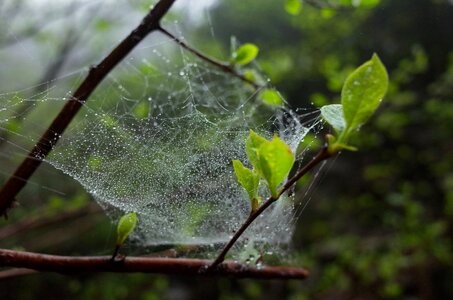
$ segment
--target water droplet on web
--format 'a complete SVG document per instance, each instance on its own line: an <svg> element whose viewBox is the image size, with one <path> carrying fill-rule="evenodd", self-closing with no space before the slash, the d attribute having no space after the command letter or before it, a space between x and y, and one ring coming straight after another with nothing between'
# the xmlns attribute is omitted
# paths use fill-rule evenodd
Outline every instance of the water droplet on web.
<svg viewBox="0 0 453 300"><path fill-rule="evenodd" d="M272 136L273 129L290 145L297 145L310 128L310 122L318 123L317 114L308 120L297 114L284 110L274 113L251 100L253 94L248 85L234 79L184 51L181 65L167 58L167 44L150 51L146 49L136 55L147 59L131 59L121 66L130 69L132 74L144 64L151 72L138 72L140 77L133 81L127 81L119 74L113 74L106 78L109 87L106 94L96 93L86 107L83 120L72 124L46 161L78 180L114 220L127 210L140 212L137 237L143 247L159 245L188 244L209 247L212 253L231 238L250 213L247 196L238 185L230 161L236 158L246 163L245 142L250 128L268 137ZM251 241L256 249L277 249L278 245L286 243L291 235L294 215L292 206L283 204L279 201L258 218L241 239L234 251L238 252Z"/></svg>

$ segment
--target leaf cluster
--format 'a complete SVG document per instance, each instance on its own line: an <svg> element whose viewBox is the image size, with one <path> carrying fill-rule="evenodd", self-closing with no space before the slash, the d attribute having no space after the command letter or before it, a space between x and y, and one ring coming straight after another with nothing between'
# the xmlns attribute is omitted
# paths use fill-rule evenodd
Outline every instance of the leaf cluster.
<svg viewBox="0 0 453 300"><path fill-rule="evenodd" d="M252 211L255 211L262 200L262 197L258 195L258 188L261 181L264 181L271 195L274 199L278 198L280 194L278 188L288 175L295 161L295 156L288 145L276 135L270 141L251 130L246 142L246 151L248 159L253 169L246 168L239 160L233 160L233 165L236 176L239 183L246 191L251 202Z"/></svg>
<svg viewBox="0 0 453 300"><path fill-rule="evenodd" d="M338 136L328 135L329 152L334 153L343 150L355 150L357 149L347 143L352 133L360 128L373 114L378 107L388 88L388 75L385 67L382 63L378 56L374 54L371 59L360 66L348 76L343 86L341 94L341 104L332 104L321 107L321 115L335 130Z"/></svg>

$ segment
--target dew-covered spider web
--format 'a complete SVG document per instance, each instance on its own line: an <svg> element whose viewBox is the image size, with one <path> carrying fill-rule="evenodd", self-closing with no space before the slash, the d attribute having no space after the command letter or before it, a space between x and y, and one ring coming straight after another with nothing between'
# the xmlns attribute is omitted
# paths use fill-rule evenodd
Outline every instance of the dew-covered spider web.
<svg viewBox="0 0 453 300"><path fill-rule="evenodd" d="M317 111L292 112L289 108L270 106L260 100L260 90L196 57L163 35L153 34L152 39L159 41L151 46L140 46L106 78L82 109L45 161L75 179L83 186L114 220L126 212L137 212L139 221L134 238L137 245L145 248L170 245L198 245L216 249L228 241L250 213L250 206L246 192L237 183L231 163L232 159L238 159L248 165L245 150L246 137L252 129L269 138L276 133L302 158L298 147L308 132L317 129L319 121ZM252 244L272 251L291 240L296 215L299 210L292 197L285 195L254 222L241 239L239 245ZM3 132L12 132L11 125L27 111L17 109L25 104L44 107L27 116L31 125L46 128L37 121L38 115L51 111L54 117L56 110L50 109L54 103L62 103L67 97L56 89L24 99L14 93L1 94L0 125ZM269 83L258 68L252 65L257 81L263 84ZM22 136L34 143L38 137ZM260 194L268 195L263 185ZM83 78L83 72L75 75Z"/></svg>

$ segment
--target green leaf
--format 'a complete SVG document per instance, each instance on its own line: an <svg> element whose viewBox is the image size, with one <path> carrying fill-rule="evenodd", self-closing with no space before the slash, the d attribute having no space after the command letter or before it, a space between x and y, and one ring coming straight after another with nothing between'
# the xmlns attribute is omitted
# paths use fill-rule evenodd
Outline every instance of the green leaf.
<svg viewBox="0 0 453 300"><path fill-rule="evenodd" d="M281 106L283 103L283 99L279 93L276 90L272 89L265 89L263 90L262 90L259 97L265 103L272 106Z"/></svg>
<svg viewBox="0 0 453 300"><path fill-rule="evenodd" d="M111 129L115 126L117 125L117 121L112 117L107 115L102 115L101 117L101 121L107 128Z"/></svg>
<svg viewBox="0 0 453 300"><path fill-rule="evenodd" d="M258 152L259 164L262 176L266 181L272 196L277 197L278 195L277 188L288 175L294 163L295 159L294 155L288 145L278 137L276 135L271 141L267 141L260 146Z"/></svg>
<svg viewBox="0 0 453 300"><path fill-rule="evenodd" d="M259 149L262 144L268 142L268 140L267 140L256 133L252 130L250 130L250 133L246 141L246 153L249 161L259 174L261 174L261 170L259 165L258 152Z"/></svg>
<svg viewBox="0 0 453 300"><path fill-rule="evenodd" d="M136 225L137 221L137 217L135 212L134 212L123 215L120 219L117 226L117 236L116 245L121 246L125 241L134 229Z"/></svg>
<svg viewBox="0 0 453 300"><path fill-rule="evenodd" d="M136 118L141 119L147 118L149 113L149 102L145 101L142 101L134 107L133 112L136 117Z"/></svg>
<svg viewBox="0 0 453 300"><path fill-rule="evenodd" d="M103 19L99 19L95 24L96 29L100 31L105 31L109 30L112 26L112 23L110 21Z"/></svg>
<svg viewBox="0 0 453 300"><path fill-rule="evenodd" d="M363 7L368 8L372 8L376 6L380 3L380 0L361 0L359 3L360 6Z"/></svg>
<svg viewBox="0 0 453 300"><path fill-rule="evenodd" d="M257 54L258 56L259 49L256 45L249 43L248 43L241 46L235 51L233 52L232 57L232 61L236 64L241 65L245 65L249 63L256 58Z"/></svg>
<svg viewBox="0 0 453 300"><path fill-rule="evenodd" d="M244 77L248 80L254 82L257 80L256 72L252 69L248 69L244 70Z"/></svg>
<svg viewBox="0 0 453 300"><path fill-rule="evenodd" d="M285 3L285 8L286 12L292 15L299 15L302 9L302 4L301 0L286 0Z"/></svg>
<svg viewBox="0 0 453 300"><path fill-rule="evenodd" d="M233 160L233 167L238 181L248 194L251 201L253 201L256 197L260 177L259 176L256 172L245 167L243 165L239 160Z"/></svg>
<svg viewBox="0 0 453 300"><path fill-rule="evenodd" d="M330 104L332 105L327 105L320 107L321 115L325 121L331 125L336 131L340 133L344 130L346 126L345 121L343 115L342 105L340 104Z"/></svg>
<svg viewBox="0 0 453 300"><path fill-rule="evenodd" d="M345 136L347 136L351 131L359 127L368 120L377 108L382 99L386 93L388 85L388 75L385 67L375 53L370 61L366 62L355 70L346 80L342 90L341 99L343 107L344 118L346 122Z"/></svg>
<svg viewBox="0 0 453 300"><path fill-rule="evenodd" d="M88 162L87 162L89 167L93 169L98 169L102 164L102 158L98 156L93 155L88 158Z"/></svg>

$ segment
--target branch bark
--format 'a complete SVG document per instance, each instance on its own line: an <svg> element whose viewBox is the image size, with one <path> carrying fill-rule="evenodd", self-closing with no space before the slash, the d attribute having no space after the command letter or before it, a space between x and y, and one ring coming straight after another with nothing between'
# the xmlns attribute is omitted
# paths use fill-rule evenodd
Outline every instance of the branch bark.
<svg viewBox="0 0 453 300"><path fill-rule="evenodd" d="M143 19L139 26L130 33L115 49L97 65L93 66L85 79L74 93L32 150L15 172L9 179L0 191L0 214L6 214L7 210L12 206L16 196L26 184L28 180L55 145L66 128L88 98L100 83L115 66L126 57L129 52L151 32L158 29L160 20L167 12L176 0L160 0Z"/></svg>
<svg viewBox="0 0 453 300"><path fill-rule="evenodd" d="M144 257L127 257L123 260L119 261L112 261L110 256L93 256L79 257L50 255L1 249L0 250L0 267L4 267L25 268L40 271L55 272L67 274L73 274L91 272L105 272L128 273L135 272L180 275L210 276L214 275L238 278L277 279L304 279L309 275L308 271L302 268L265 266L260 268L256 268L232 261L225 262L220 265L214 270L206 273L206 267L210 264L211 260L195 259L182 259L166 258Z"/></svg>

